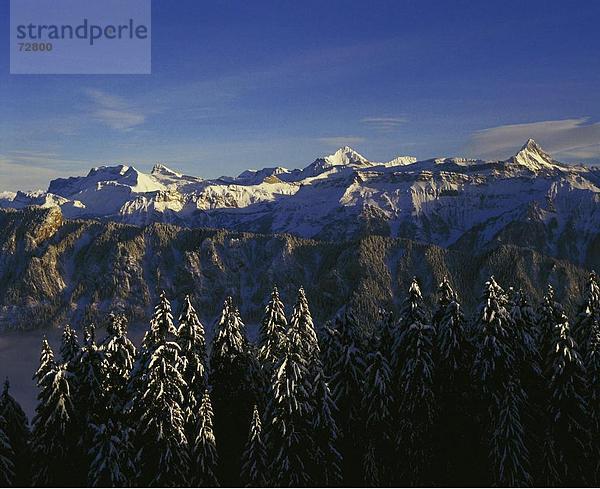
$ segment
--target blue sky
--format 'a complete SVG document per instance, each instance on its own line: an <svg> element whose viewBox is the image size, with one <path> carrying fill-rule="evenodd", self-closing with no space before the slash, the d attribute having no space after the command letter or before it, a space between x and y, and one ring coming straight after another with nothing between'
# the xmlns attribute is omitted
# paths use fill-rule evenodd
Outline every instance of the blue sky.
<svg viewBox="0 0 600 489"><path fill-rule="evenodd" d="M146 170L159 161L186 173L208 177L239 174L243 169L279 165L299 168L347 143L372 160L383 161L398 155L412 155L422 158L453 155L492 158L508 157L531 135L560 160L596 163L600 161L600 2L476 1L302 1L167 0L153 2L152 75L73 76L9 75L8 46L0 51L0 190L45 188L50 178L86 173L91 166L124 162ZM8 0L1 0L0 29L8 32Z"/></svg>

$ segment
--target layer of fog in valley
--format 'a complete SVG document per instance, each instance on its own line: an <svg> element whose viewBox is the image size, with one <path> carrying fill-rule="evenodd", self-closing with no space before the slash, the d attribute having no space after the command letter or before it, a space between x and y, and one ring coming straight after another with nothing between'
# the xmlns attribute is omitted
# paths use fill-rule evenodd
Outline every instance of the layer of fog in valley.
<svg viewBox="0 0 600 489"><path fill-rule="evenodd" d="M21 331L0 331L0 377L2 384L7 377L10 382L10 391L12 395L22 406L30 420L35 412L37 392L36 383L33 377L38 367L42 338L47 337L56 357L59 356L62 329L47 329L45 330ZM135 344L139 345L144 330L143 326L130 327L129 336ZM105 333L104 329L97 329L97 340L99 341L103 338ZM81 342L81 331L77 330L78 336Z"/></svg>

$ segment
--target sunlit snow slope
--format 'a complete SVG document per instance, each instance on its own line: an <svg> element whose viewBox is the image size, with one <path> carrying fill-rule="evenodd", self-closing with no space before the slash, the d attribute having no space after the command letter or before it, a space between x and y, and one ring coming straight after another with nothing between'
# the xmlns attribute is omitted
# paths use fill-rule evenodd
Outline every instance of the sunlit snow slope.
<svg viewBox="0 0 600 489"><path fill-rule="evenodd" d="M558 163L530 139L516 155L504 161L485 161L460 158L442 158L420 161L410 157L398 157L386 163L372 162L349 147L342 148L331 155L319 158L302 170L279 167L245 171L238 176L207 180L181 174L158 163L149 175L125 165L93 168L87 176L56 179L51 182L47 192L0 194L0 206L18 208L30 205L59 206L65 218L97 218L141 225L157 221L169 222L191 227L208 227L268 233L290 233L305 237L330 240L351 239L366 233L408 238L449 247L482 250L492 242L505 241L521 245L531 245L550 255L566 255L576 262L584 262L600 243L600 169Z"/></svg>

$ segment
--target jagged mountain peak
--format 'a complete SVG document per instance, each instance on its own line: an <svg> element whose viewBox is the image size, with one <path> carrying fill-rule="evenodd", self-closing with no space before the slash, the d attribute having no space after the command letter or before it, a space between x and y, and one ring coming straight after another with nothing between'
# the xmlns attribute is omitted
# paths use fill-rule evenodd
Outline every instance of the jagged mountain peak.
<svg viewBox="0 0 600 489"><path fill-rule="evenodd" d="M554 159L546 152L542 148L534 139L529 138L516 155L511 158L509 162L524 166L533 171L537 171L543 169L556 168L557 165Z"/></svg>
<svg viewBox="0 0 600 489"><path fill-rule="evenodd" d="M521 152L523 150L540 151L543 151L541 147L533 138L529 138L521 148Z"/></svg>
<svg viewBox="0 0 600 489"><path fill-rule="evenodd" d="M550 155L545 151L543 149L533 138L529 138L521 148L517 155L522 154L537 155L541 156L549 161L554 161Z"/></svg>
<svg viewBox="0 0 600 489"><path fill-rule="evenodd" d="M355 150L348 146L343 146L336 151L332 154L324 157L323 159L330 164L335 166L339 165L362 164L368 163L367 159Z"/></svg>
<svg viewBox="0 0 600 489"><path fill-rule="evenodd" d="M334 153L317 159L303 170L304 175L314 176L335 167L356 166L366 166L371 164L366 158L356 151L348 146L343 146Z"/></svg>
<svg viewBox="0 0 600 489"><path fill-rule="evenodd" d="M169 176L180 177L183 175L182 174L173 170L169 168L165 165L161 163L156 163L153 167L151 171L151 175L158 175Z"/></svg>
<svg viewBox="0 0 600 489"><path fill-rule="evenodd" d="M117 164L115 165L103 165L91 168L88 173L87 177L91 177L95 175L105 175L114 177L119 175L123 175L129 171L131 167L127 165L121 164Z"/></svg>

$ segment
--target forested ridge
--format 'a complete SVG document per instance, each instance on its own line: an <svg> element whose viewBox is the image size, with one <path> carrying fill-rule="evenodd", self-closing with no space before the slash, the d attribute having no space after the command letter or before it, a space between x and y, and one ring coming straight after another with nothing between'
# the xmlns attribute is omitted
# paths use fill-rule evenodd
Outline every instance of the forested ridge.
<svg viewBox="0 0 600 489"><path fill-rule="evenodd" d="M111 311L124 312L133 328L149 324L160 291L164 289L177 307L186 295L190 295L201 319L209 325L218 316L225 297L232 296L247 323L255 324L261 321L265 301L274 283L278 283L281 296L291 303L299 287L304 286L316 324L322 325L333 317L342 306L350 305L362 324L369 328L377 322L379 308L384 307L398 315L413 275L420 277L420 286L427 305L434 310L437 285L447 276L469 316L477 310L482 285L492 273L503 286L521 287L533 301L540 302L547 284L552 284L569 314L576 312L588 274L600 265L600 257L596 251L583 265L565 255L557 258L524 242L510 245L511 241L500 240L490 247L471 252L470 248L447 249L413 240L367 235L355 240L322 241L301 239L291 235L265 235L212 229L192 229L157 223L144 227L86 220L74 221L64 220L56 208L0 212L0 331L61 328L66 324L77 325L78 330L88 324L103 325ZM577 249L570 240L568 250L574 253Z"/></svg>
<svg viewBox="0 0 600 489"><path fill-rule="evenodd" d="M533 303L521 289L503 289L492 276L483 286L477 312L466 318L450 280L440 282L434 310L427 309L416 277L407 289L399 315L381 309L377 324L363 325L350 306L342 308L333 320L320 326L313 323L308 298L301 287L289 317L276 287L267 302L256 343L249 340L238 307L230 297L225 300L210 344L190 298L186 297L175 321L168 298L162 293L139 349L127 337L127 319L121 314L110 314L105 338L97 338L93 324L84 326L81 342L72 326L64 326L60 351L54 353L47 340L43 340L37 372L38 404L31 424L11 393L8 379L0 398L0 485L5 486L359 486L539 486L597 486L600 449L600 288L596 274L590 273L578 312L569 318L550 285L539 303Z"/></svg>

